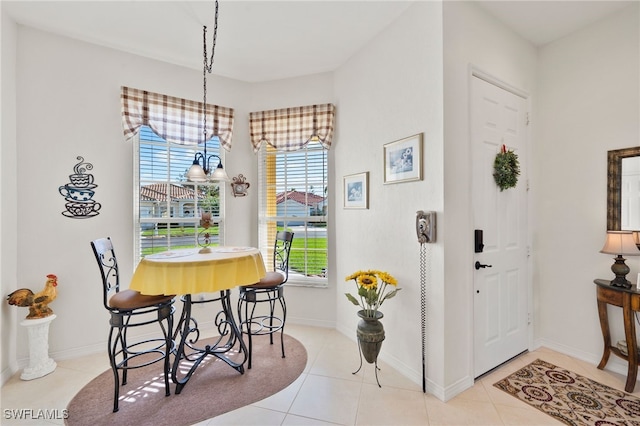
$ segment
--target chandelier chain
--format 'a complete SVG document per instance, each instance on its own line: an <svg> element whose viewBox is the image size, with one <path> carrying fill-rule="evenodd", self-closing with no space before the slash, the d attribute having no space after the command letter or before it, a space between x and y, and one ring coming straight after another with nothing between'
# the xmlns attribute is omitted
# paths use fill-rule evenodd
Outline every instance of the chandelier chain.
<svg viewBox="0 0 640 426"><path fill-rule="evenodd" d="M206 154L207 128L207 78L206 74L212 72L217 37L218 21L218 0L215 0L215 7L214 30L211 56L209 61L207 50L207 39L206 35L207 31L207 26L203 26L203 111L204 115L203 124L204 148Z"/></svg>

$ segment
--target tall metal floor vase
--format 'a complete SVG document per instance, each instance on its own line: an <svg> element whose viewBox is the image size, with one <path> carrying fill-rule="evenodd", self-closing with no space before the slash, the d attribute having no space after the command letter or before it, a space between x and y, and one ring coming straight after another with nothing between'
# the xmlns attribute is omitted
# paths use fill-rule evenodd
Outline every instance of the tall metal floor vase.
<svg viewBox="0 0 640 426"><path fill-rule="evenodd" d="M376 317L366 317L364 309L357 312L360 319L357 326L357 338L360 356L360 365L356 371L351 374L355 374L359 372L363 364L362 360L363 356L369 364L374 364L375 370L376 381L379 387L381 387L377 374L380 369L377 365L377 359L383 342L385 338L385 333L383 325L380 320L383 316L383 312L375 311Z"/></svg>

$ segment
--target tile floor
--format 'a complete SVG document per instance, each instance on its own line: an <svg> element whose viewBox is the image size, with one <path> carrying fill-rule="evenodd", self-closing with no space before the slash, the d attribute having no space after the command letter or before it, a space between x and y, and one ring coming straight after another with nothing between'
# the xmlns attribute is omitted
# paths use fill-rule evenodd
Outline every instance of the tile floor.
<svg viewBox="0 0 640 426"><path fill-rule="evenodd" d="M269 398L198 424L198 426L213 425L467 425L552 425L561 423L493 387L493 383L532 361L539 358L618 389L624 389L625 377L608 371L600 371L593 365L544 348L522 355L477 381L474 386L446 403L442 402L431 395L422 393L421 386L410 381L381 361L379 378L383 388L377 388L372 364L366 364L356 376L351 373L358 365L357 344L335 330L295 325L287 325L287 333L301 341L308 351L308 362L303 374L287 388ZM108 368L107 356L101 354L76 359L59 361L55 372L38 380L22 381L17 373L1 389L2 425L63 424L63 420L42 421L12 420L6 418L5 409L30 408L64 409L73 396L89 381ZM633 395L640 396L640 384Z"/></svg>

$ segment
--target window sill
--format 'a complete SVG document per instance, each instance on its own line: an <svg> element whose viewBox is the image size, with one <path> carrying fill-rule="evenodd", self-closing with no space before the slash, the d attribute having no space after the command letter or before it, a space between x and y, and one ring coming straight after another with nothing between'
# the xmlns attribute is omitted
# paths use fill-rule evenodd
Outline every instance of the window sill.
<svg viewBox="0 0 640 426"><path fill-rule="evenodd" d="M328 289L328 281L324 280L320 281L320 280L297 279L289 277L289 279L285 285L296 287L304 287L324 289Z"/></svg>

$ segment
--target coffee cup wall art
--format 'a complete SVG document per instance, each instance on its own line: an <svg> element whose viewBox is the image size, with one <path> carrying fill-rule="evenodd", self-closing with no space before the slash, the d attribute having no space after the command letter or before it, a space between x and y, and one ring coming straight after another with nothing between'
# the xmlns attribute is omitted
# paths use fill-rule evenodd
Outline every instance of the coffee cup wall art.
<svg viewBox="0 0 640 426"><path fill-rule="evenodd" d="M85 162L83 156L78 156L76 160L80 161L73 167L73 173L69 175L69 181L59 187L59 193L64 197L66 210L62 212L63 216L76 219L83 219L97 216L102 205L93 199L95 193L95 189L98 185L94 184L94 175L87 172L93 169L92 163Z"/></svg>

